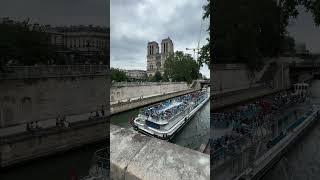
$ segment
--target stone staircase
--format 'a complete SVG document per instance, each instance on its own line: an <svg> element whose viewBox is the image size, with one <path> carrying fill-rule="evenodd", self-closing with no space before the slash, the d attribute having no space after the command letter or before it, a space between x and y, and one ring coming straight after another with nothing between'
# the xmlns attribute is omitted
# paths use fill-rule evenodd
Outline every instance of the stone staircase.
<svg viewBox="0 0 320 180"><path fill-rule="evenodd" d="M277 63L273 62L271 62L261 77L258 82L261 83L267 83L273 80L274 78L274 76L278 69L278 67Z"/></svg>

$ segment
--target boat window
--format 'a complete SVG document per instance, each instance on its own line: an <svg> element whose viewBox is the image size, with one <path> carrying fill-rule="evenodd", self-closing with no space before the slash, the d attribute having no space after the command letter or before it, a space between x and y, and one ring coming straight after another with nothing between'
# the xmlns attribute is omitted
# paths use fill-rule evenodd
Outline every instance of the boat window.
<svg viewBox="0 0 320 180"><path fill-rule="evenodd" d="M146 123L146 125L155 129L160 129L160 125L158 124L156 124L152 122L147 120Z"/></svg>

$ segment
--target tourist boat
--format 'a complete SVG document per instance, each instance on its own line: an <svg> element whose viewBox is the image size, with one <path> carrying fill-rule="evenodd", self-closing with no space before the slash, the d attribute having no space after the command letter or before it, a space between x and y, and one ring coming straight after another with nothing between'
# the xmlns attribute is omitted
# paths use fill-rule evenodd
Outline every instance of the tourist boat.
<svg viewBox="0 0 320 180"><path fill-rule="evenodd" d="M297 84L293 84L294 94L295 95L302 95L300 96L309 95L310 93L309 88L309 84L305 83L295 83Z"/></svg>
<svg viewBox="0 0 320 180"><path fill-rule="evenodd" d="M206 88L201 90L197 91L181 96L170 99L141 109L139 115L133 120L132 124L134 129L142 133L166 140L170 140L195 114L209 99L209 92Z"/></svg>
<svg viewBox="0 0 320 180"><path fill-rule="evenodd" d="M292 146L299 138L305 132L307 132L308 128L312 127L312 125L318 121L320 117L320 107L317 103L317 105L312 105L312 108L310 109L295 121L291 123L288 127L277 136L270 140L267 144L269 150L262 156L253 162L253 166L248 168L233 180L248 179L258 179L262 178L265 173L271 168L274 163L278 162L281 157L288 149L288 147Z"/></svg>

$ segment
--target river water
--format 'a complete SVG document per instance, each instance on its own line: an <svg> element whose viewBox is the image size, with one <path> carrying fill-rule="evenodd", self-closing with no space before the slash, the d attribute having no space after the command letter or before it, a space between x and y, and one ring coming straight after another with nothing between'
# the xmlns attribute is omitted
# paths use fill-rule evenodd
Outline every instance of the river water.
<svg viewBox="0 0 320 180"><path fill-rule="evenodd" d="M320 179L320 126L320 122L317 122L306 134L302 136L300 140L296 142L296 143L282 158L261 180L316 180ZM312 94L311 101L316 104L320 104L320 80L314 80L310 88Z"/></svg>

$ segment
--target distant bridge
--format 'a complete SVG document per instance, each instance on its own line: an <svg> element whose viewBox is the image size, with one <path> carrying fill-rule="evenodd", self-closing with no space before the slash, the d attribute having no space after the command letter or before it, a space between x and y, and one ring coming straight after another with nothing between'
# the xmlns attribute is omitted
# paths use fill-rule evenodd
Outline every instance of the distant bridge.
<svg viewBox="0 0 320 180"><path fill-rule="evenodd" d="M290 75L293 82L303 82L308 81L314 78L314 76L319 75L320 73L320 63L304 62L305 63L300 63L294 64L294 63L289 65L290 71Z"/></svg>
<svg viewBox="0 0 320 180"><path fill-rule="evenodd" d="M197 80L200 84L201 88L205 86L210 86L210 80Z"/></svg>

